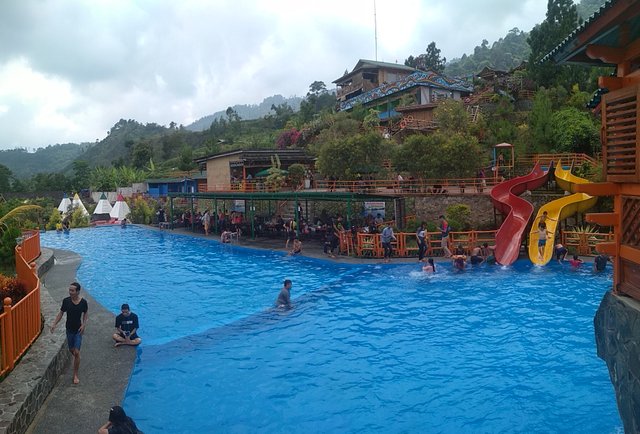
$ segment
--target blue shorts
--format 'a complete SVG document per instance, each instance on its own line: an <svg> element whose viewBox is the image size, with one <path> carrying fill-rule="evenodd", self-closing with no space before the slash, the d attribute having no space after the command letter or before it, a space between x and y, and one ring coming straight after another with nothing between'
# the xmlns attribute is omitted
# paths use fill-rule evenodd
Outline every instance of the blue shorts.
<svg viewBox="0 0 640 434"><path fill-rule="evenodd" d="M79 332L71 332L67 331L66 333L69 350L76 349L80 350L82 342L82 334Z"/></svg>
<svg viewBox="0 0 640 434"><path fill-rule="evenodd" d="M546 240L538 240L538 246L541 247L546 245Z"/></svg>

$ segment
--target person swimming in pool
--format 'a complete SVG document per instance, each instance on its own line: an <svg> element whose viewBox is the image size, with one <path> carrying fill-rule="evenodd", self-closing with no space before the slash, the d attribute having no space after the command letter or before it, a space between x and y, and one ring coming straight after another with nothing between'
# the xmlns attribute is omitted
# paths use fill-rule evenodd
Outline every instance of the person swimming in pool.
<svg viewBox="0 0 640 434"><path fill-rule="evenodd" d="M433 258L429 258L427 261L427 264L424 265L422 269L424 272L431 273L435 273L436 271L436 269Z"/></svg>
<svg viewBox="0 0 640 434"><path fill-rule="evenodd" d="M290 309L291 307L290 291L292 286L292 280L286 279L283 283L283 287L281 290L275 303L275 306L279 308Z"/></svg>
<svg viewBox="0 0 640 434"><path fill-rule="evenodd" d="M453 264L454 268L461 271L465 269L466 265L466 255L454 255L452 256Z"/></svg>

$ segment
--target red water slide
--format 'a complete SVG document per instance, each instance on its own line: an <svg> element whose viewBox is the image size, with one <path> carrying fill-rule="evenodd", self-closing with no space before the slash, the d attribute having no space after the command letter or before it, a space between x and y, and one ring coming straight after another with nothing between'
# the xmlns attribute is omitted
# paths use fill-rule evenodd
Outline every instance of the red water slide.
<svg viewBox="0 0 640 434"><path fill-rule="evenodd" d="M538 163L528 175L514 178L503 182L492 188L491 197L495 208L499 210L506 217L496 234L496 239L495 257L497 262L503 265L510 265L518 259L520 248L525 231L534 209L532 204L518 196L528 190L533 190L545 184L551 171L544 171Z"/></svg>

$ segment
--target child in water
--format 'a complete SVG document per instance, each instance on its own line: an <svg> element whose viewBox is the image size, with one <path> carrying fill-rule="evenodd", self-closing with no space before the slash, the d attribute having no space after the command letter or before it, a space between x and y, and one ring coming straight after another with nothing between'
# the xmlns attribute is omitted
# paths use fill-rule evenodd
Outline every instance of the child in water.
<svg viewBox="0 0 640 434"><path fill-rule="evenodd" d="M578 256L579 255L573 255L573 259L569 260L569 262L573 268L577 268L581 266L583 262Z"/></svg>

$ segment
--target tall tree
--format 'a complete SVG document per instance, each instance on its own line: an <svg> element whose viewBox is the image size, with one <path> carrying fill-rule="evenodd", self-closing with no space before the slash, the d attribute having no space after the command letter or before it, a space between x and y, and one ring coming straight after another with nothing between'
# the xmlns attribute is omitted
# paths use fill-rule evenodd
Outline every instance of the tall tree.
<svg viewBox="0 0 640 434"><path fill-rule="evenodd" d="M82 160L77 160L72 163L73 170L75 175L73 179L73 189L78 190L90 187L90 176L91 170L88 163Z"/></svg>
<svg viewBox="0 0 640 434"><path fill-rule="evenodd" d="M548 0L546 19L531 30L528 40L531 50L528 67L530 77L541 86L549 87L567 80L567 75L571 75L575 70L562 69L549 60L542 64L538 62L578 26L577 9L572 0Z"/></svg>
<svg viewBox="0 0 640 434"><path fill-rule="evenodd" d="M4 165L0 164L0 193L10 191L11 187L11 181L13 177L11 170Z"/></svg>
<svg viewBox="0 0 640 434"><path fill-rule="evenodd" d="M436 47L436 43L432 41L426 48L426 52L416 57L410 56L405 61L405 65L410 66L425 71L432 71L440 74L444 73L446 58L441 56L441 50Z"/></svg>

